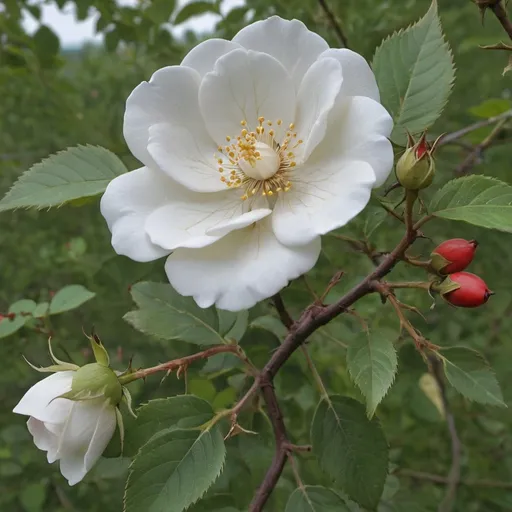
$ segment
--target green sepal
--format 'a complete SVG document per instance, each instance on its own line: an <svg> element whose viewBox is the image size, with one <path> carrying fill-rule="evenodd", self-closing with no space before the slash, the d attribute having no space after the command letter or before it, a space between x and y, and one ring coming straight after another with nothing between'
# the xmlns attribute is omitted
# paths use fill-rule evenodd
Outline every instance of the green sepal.
<svg viewBox="0 0 512 512"><path fill-rule="evenodd" d="M449 276L440 283L432 283L431 290L440 294L444 298L445 295L458 289L462 286L461 285L451 280Z"/></svg>
<svg viewBox="0 0 512 512"><path fill-rule="evenodd" d="M60 366L61 365L67 366L66 365L74 367L73 369L76 370L80 367L79 366L59 360L54 354L52 349L51 342L51 336L48 340L49 353L51 358L53 362Z"/></svg>
<svg viewBox="0 0 512 512"><path fill-rule="evenodd" d="M99 338L94 332L89 338L96 362L102 366L109 367L110 362L109 355L106 349Z"/></svg>
<svg viewBox="0 0 512 512"><path fill-rule="evenodd" d="M442 269L452 263L441 255L435 252L434 251L431 255L431 261L430 265L432 269L438 273L441 273Z"/></svg>
<svg viewBox="0 0 512 512"><path fill-rule="evenodd" d="M26 363L33 369L41 373L54 373L62 371L76 371L80 368L78 366L71 363L64 363L55 365L51 365L47 367L37 367L31 363L23 356Z"/></svg>
<svg viewBox="0 0 512 512"><path fill-rule="evenodd" d="M110 401L112 405L117 406L121 400L123 395L122 387L114 371L111 369L99 363L90 363L78 369L73 378L71 391L62 396L71 400L87 400L102 397Z"/></svg>
<svg viewBox="0 0 512 512"><path fill-rule="evenodd" d="M127 388L123 387L122 386L123 399L125 403L130 414L137 420L137 416L133 409L132 404L132 399L131 394Z"/></svg>
<svg viewBox="0 0 512 512"><path fill-rule="evenodd" d="M118 407L115 408L116 419L119 430L120 437L121 451L121 455L122 455L124 448L124 442L125 434L124 423L123 419L122 414Z"/></svg>

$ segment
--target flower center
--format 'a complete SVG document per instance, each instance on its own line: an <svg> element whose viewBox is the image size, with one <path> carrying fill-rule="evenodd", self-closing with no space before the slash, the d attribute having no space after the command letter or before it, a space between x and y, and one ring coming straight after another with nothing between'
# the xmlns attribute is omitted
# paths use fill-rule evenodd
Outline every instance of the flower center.
<svg viewBox="0 0 512 512"><path fill-rule="evenodd" d="M265 143L257 141L254 145L255 150L254 154L259 153L258 157L248 156L241 157L237 162L239 167L245 175L256 180L265 180L275 175L279 168L280 160L278 155L275 150Z"/></svg>
<svg viewBox="0 0 512 512"><path fill-rule="evenodd" d="M234 138L226 136L227 145L218 147L221 156L215 155L221 180L230 188L243 188L244 192L240 199L245 200L254 195L270 196L282 192L287 192L292 184L291 179L292 171L297 166L293 149L297 148L304 141L296 140L297 134L293 132L294 124L290 124L286 130L281 120L277 120L275 124L271 121L267 121L262 117L258 117L258 124L252 132L248 129L246 120L241 121L242 128L240 134Z"/></svg>

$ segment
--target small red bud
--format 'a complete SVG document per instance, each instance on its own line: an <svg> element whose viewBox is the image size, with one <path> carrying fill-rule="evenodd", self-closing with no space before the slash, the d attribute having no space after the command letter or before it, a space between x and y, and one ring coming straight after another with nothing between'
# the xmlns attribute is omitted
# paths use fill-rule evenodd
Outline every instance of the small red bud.
<svg viewBox="0 0 512 512"><path fill-rule="evenodd" d="M452 283L459 285L457 289L448 292L442 295L448 302L455 306L461 307L472 308L480 306L486 303L491 295L495 294L489 290L485 282L479 277L471 273L465 272L458 272L450 275L447 279Z"/></svg>
<svg viewBox="0 0 512 512"><path fill-rule="evenodd" d="M469 241L459 238L447 240L438 246L431 252L431 265L434 270L441 274L449 274L462 271L470 264L474 256L478 243L474 240Z"/></svg>
<svg viewBox="0 0 512 512"><path fill-rule="evenodd" d="M0 323L5 317L6 319L6 316L2 314L0 314Z"/></svg>

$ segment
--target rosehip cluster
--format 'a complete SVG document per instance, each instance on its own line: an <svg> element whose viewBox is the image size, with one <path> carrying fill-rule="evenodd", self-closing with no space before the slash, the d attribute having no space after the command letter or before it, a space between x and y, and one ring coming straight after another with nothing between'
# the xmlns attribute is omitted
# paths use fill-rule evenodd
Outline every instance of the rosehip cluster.
<svg viewBox="0 0 512 512"><path fill-rule="evenodd" d="M487 302L492 293L482 279L474 274L464 271L473 259L478 243L474 240L466 240L457 238L443 242L432 252L430 265L433 271L442 276L446 276L442 282L433 286L434 290L439 292L444 299L454 306L472 308L480 306Z"/></svg>

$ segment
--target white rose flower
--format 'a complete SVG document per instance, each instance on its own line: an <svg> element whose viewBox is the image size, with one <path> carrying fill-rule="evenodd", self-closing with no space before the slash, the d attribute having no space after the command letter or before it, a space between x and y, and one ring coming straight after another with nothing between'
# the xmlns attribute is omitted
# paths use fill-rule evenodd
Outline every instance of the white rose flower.
<svg viewBox="0 0 512 512"><path fill-rule="evenodd" d="M394 163L390 136L393 120L380 103L376 79L364 58L348 49L330 49L325 41L299 21L273 17L242 29L232 40L212 39L201 43L186 56L181 65L162 68L135 89L127 100L123 131L128 147L145 166L112 180L102 198L101 210L112 233L112 244L116 252L137 261L148 261L169 255L165 267L169 281L180 294L193 297L201 308L213 305L232 311L248 308L280 291L289 281L312 269L320 253L320 236L342 226L362 211L370 199L371 189L384 183Z"/></svg>
<svg viewBox="0 0 512 512"><path fill-rule="evenodd" d="M60 459L60 470L71 486L80 482L101 456L113 435L116 427L116 407L107 398L103 397L80 401L76 401L58 397L71 391L75 371L62 371L53 374L32 386L14 409L15 413L30 416L27 425L37 448L47 452L47 459L50 464Z"/></svg>

